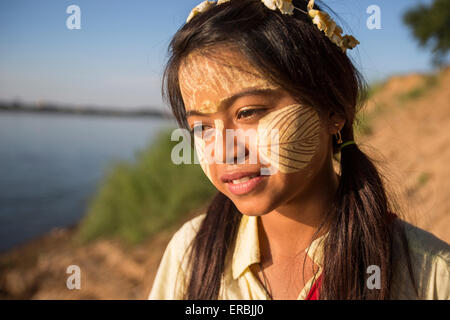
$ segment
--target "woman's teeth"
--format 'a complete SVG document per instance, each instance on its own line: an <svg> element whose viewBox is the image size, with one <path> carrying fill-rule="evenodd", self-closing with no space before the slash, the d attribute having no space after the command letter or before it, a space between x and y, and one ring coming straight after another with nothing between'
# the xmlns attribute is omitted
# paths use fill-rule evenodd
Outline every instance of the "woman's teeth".
<svg viewBox="0 0 450 320"><path fill-rule="evenodd" d="M243 178L239 179L233 180L232 181L233 184L237 184L242 183L248 181L252 178L256 177L256 175L254 176L247 176Z"/></svg>

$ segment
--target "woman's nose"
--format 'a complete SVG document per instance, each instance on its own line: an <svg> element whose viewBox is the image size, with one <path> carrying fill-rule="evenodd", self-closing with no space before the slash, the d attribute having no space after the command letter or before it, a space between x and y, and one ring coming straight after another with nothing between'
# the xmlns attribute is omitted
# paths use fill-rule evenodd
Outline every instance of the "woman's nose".
<svg viewBox="0 0 450 320"><path fill-rule="evenodd" d="M216 129L215 136L214 157L217 162L230 164L245 163L249 155L249 146L247 139L251 140L255 138L250 136L242 129L231 126L225 128L223 122L215 120L215 127Z"/></svg>

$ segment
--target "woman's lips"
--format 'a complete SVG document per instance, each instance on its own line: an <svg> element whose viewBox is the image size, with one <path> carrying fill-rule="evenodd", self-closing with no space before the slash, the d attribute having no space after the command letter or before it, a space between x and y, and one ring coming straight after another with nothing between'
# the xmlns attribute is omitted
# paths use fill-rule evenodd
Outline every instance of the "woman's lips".
<svg viewBox="0 0 450 320"><path fill-rule="evenodd" d="M237 195L242 195L248 193L253 190L256 186L260 184L266 176L264 176L258 175L258 176L250 178L250 179L244 182L238 183L236 184L231 181L227 182L226 183L229 191L234 194Z"/></svg>

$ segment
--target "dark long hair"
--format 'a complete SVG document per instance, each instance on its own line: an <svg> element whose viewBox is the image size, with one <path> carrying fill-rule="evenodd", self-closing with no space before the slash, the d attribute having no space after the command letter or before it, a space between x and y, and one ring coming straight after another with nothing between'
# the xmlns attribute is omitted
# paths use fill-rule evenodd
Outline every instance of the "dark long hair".
<svg viewBox="0 0 450 320"><path fill-rule="evenodd" d="M233 0L198 15L175 34L168 49L170 55L163 78L163 95L170 105L179 125L188 129L184 105L179 87L178 72L180 65L188 54L200 49L213 49L220 45L232 45L268 78L285 89L300 102L326 112L331 111L345 118L346 122L341 132L343 141L354 140L353 126L356 113L364 101L365 83L350 59L317 28L306 14L296 10L293 16L284 15L277 11L268 10L259 0ZM319 297L323 299L389 299L392 270L392 251L393 227L388 218L391 206L379 173L372 160L355 145L349 145L340 153L340 182L327 217L329 224L329 234L324 245L324 262L322 282ZM185 299L217 299L227 253L235 238L242 215L230 199L219 192L208 207L206 216L192 244L190 277L185 295ZM366 285L366 270L369 265L378 265L381 271L381 289L369 290ZM293 0L294 6L306 11L307 0ZM338 144L333 140L333 153L337 158Z"/></svg>

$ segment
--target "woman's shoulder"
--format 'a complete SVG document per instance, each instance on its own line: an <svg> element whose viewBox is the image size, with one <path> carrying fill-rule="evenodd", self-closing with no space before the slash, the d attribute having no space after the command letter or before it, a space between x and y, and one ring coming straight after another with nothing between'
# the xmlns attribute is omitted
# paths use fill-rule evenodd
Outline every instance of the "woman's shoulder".
<svg viewBox="0 0 450 320"><path fill-rule="evenodd" d="M424 299L450 299L450 245L429 232L423 229L401 219L397 219L398 225L401 226L406 237L411 264L412 269L419 294L419 298ZM398 298L407 299L413 298L412 287L409 286L408 275L408 265L406 257L403 253L404 246L399 232L395 232L395 240L394 251L399 267L397 274L397 284L401 290L397 293Z"/></svg>
<svg viewBox="0 0 450 320"><path fill-rule="evenodd" d="M176 250L183 253L187 250L191 243L194 239L207 213L203 213L199 215L192 218L186 222L175 232L170 241L168 247Z"/></svg>
<svg viewBox="0 0 450 320"><path fill-rule="evenodd" d="M185 258L192 242L200 227L201 223L206 215L206 213L195 217L186 222L174 233L165 250L156 274L149 297L152 300L182 299L185 289L184 285L185 285L186 276L189 266L188 260Z"/></svg>
<svg viewBox="0 0 450 320"><path fill-rule="evenodd" d="M450 245L446 242L440 239L433 234L423 229L403 220L399 219L399 222L405 232L406 237L408 241L409 248L413 254L423 255L427 255L429 258L440 259L450 264Z"/></svg>
<svg viewBox="0 0 450 320"><path fill-rule="evenodd" d="M174 237L176 237L182 239L187 239L195 236L200 228L201 224L206 216L206 213L202 213L187 221L175 232Z"/></svg>

